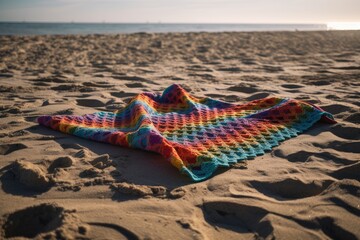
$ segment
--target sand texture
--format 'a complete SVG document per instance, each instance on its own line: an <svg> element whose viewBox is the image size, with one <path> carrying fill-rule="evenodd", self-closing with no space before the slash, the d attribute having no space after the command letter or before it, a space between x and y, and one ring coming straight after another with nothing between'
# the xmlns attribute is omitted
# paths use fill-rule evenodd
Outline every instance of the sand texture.
<svg viewBox="0 0 360 240"><path fill-rule="evenodd" d="M70 239L316 239L360 239L360 31L328 32L218 33L149 34L69 36L0 37L0 212L1 238ZM270 96L289 97L313 103L334 115L337 124L318 123L301 135L284 142L265 155L240 163L229 169L220 169L210 180L194 183L157 154L90 141L51 130L36 123L36 118L42 115L63 114L81 115L98 111L114 111L123 107L134 96L142 91L160 92L173 83L178 83L193 95L240 103Z"/></svg>

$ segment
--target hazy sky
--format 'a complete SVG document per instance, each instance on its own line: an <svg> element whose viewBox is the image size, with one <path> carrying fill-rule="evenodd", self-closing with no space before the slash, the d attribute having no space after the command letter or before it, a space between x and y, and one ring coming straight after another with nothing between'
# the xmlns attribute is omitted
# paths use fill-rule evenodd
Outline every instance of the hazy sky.
<svg viewBox="0 0 360 240"><path fill-rule="evenodd" d="M0 21L53 21L67 22L71 21L80 22L148 22L211 23L314 23L337 22L360 22L360 0L0 0Z"/></svg>

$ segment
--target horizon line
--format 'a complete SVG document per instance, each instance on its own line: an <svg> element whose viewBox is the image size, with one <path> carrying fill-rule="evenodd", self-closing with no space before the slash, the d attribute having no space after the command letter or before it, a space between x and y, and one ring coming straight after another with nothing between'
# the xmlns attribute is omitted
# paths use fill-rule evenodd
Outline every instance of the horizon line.
<svg viewBox="0 0 360 240"><path fill-rule="evenodd" d="M165 22L159 21L133 22L118 22L96 21L30 21L26 20L18 21L20 20L12 21L4 21L0 20L0 23L51 23L72 24L234 24L232 25L239 24L261 24L265 25L267 24L269 25L273 24L282 25L295 25L299 24L304 25L325 25L334 22L305 22L307 23L301 22L287 22L289 23L281 22L270 22L266 23L262 22ZM342 22L345 23L347 22Z"/></svg>

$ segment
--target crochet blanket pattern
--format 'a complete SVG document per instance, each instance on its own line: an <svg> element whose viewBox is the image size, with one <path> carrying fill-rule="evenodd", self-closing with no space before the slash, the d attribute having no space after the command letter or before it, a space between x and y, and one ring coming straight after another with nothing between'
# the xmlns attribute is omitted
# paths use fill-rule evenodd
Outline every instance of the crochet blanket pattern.
<svg viewBox="0 0 360 240"><path fill-rule="evenodd" d="M50 116L42 116L37 119L40 124L62 132L97 141L128 147L141 149L159 153L182 172L188 175L195 181L200 181L210 177L219 166L228 167L242 160L253 158L270 150L282 141L296 136L313 125L316 121L323 120L329 123L335 123L332 115L313 105L294 99L271 97L253 101L243 104L234 104L208 98L195 98L178 85L174 84L169 87L160 95L146 92L138 95L131 100L125 108L116 112L98 112L81 116L60 115Z"/></svg>

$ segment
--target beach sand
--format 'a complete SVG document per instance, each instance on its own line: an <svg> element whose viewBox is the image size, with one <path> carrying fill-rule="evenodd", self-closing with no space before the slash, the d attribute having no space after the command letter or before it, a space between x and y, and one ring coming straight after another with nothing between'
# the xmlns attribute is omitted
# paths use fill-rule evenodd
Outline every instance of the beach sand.
<svg viewBox="0 0 360 240"><path fill-rule="evenodd" d="M215 33L147 34L71 36L0 36L0 185L1 237L72 239L298 239L360 239L360 31L330 31L324 32ZM123 107L133 96L144 91L161 92L172 83L178 83L193 95L240 103L270 96L289 97L313 103L334 115L337 124L318 123L301 135L286 141L265 155L241 163L230 169L220 169L212 178L196 184L157 154L90 141L51 130L37 124L35 119L41 115L64 114L78 115L100 111L114 111Z"/></svg>

